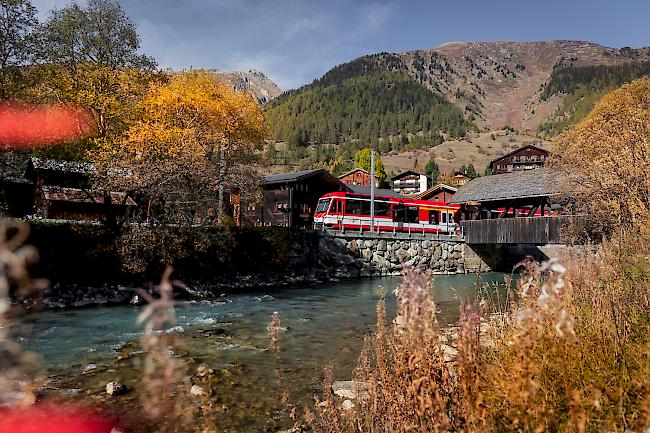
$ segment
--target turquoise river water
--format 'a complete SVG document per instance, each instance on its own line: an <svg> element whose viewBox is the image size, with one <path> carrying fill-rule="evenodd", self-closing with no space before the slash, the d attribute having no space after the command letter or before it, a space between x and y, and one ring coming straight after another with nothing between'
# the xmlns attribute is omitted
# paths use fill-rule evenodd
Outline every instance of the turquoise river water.
<svg viewBox="0 0 650 433"><path fill-rule="evenodd" d="M301 406L307 404L320 389L323 367L327 363L333 363L336 381L350 379L364 338L372 329L377 320L375 310L381 286L385 289L389 319L394 316L395 299L392 293L400 278L348 281L225 296L222 301L184 302L176 306L177 324L167 332L175 332L184 337L184 354L224 374L219 401L223 410L214 417L220 431L276 431L287 423L280 418L280 390L274 372L275 358L268 348L270 343L266 328L273 312L277 311L288 331L281 333L281 359L286 382L284 386ZM137 371L115 369L117 355L142 335L142 329L134 323L142 307L120 306L114 307L45 312L32 316L33 328L31 337L24 342L26 348L41 355L41 367L63 387L72 388L83 395L99 395L108 380L119 380L129 385L138 379ZM458 317L458 307L461 300L472 301L477 297L477 277L472 275L435 276L434 290L441 325L454 323ZM492 273L481 275L481 285L503 282L503 274ZM81 374L90 366L97 366L97 374Z"/></svg>

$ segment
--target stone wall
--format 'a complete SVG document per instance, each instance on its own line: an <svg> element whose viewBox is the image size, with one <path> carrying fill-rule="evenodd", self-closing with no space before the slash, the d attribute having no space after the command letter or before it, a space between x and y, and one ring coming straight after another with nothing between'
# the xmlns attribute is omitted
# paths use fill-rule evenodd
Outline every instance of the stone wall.
<svg viewBox="0 0 650 433"><path fill-rule="evenodd" d="M335 277L360 277L394 275L399 275L405 268L411 268L426 272L441 274L450 274L474 272L480 270L484 272L491 269L463 243L453 239L409 239L377 238L348 235L323 235L320 244L320 250L324 257L324 264L333 267Z"/></svg>

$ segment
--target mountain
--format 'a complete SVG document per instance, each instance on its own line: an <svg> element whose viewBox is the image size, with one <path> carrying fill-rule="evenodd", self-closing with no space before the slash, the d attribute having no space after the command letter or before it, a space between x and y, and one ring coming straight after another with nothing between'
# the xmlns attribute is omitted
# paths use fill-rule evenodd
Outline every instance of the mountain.
<svg viewBox="0 0 650 433"><path fill-rule="evenodd" d="M407 52L398 54L404 72L433 91L439 92L464 110L469 117L473 112L477 125L491 129L498 129L507 125L519 129L536 130L539 125L555 112L564 99L559 86L550 92L545 88L555 73L564 70L598 66L606 68L633 62L646 62L650 60L650 48L633 49L626 47L621 49L609 48L591 42L558 40L545 42L453 42L428 50Z"/></svg>
<svg viewBox="0 0 650 433"><path fill-rule="evenodd" d="M335 67L318 80L297 90L287 92L272 102L267 109L270 126L276 140L318 142L345 142L406 136L410 139L424 137L434 144L439 133L451 134L452 138L474 128L496 130L508 126L518 130L541 131L550 136L588 111L603 92L633 79L650 73L650 48L609 48L591 42L558 40L545 42L452 42L427 50L418 50L399 53L381 53L362 57Z"/></svg>
<svg viewBox="0 0 650 433"><path fill-rule="evenodd" d="M452 104L442 95L431 91L406 75L388 70L377 64L375 57L361 59L335 68L319 80L296 91L289 92L274 100L267 109L267 117L275 139L297 145L305 145L309 143L377 142L380 137L393 140L398 144L403 140L408 142L410 135L421 133L420 138L429 140L436 144L443 141L438 132L445 132L455 137L466 135L466 131L476 127L464 117L462 111Z"/></svg>
<svg viewBox="0 0 650 433"><path fill-rule="evenodd" d="M215 73L218 78L232 86L237 91L241 91L249 93L261 104L265 104L280 95L282 91L278 85L261 72L254 70L249 70L244 72L234 71L216 71Z"/></svg>

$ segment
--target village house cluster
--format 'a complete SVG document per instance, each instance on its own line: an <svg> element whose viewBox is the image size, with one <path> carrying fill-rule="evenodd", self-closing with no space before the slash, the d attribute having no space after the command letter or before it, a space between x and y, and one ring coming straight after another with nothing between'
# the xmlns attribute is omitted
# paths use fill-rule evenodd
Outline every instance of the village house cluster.
<svg viewBox="0 0 650 433"><path fill-rule="evenodd" d="M458 172L444 178L444 182L433 185L430 179L424 174L409 170L390 178L390 189L379 188L379 183L367 170L356 168L336 177L324 169L317 169L263 176L260 180L261 199L253 203L244 202L237 194L226 191L226 214L233 217L238 226L261 226L272 225L292 227L312 227L316 204L321 196L333 192L347 192L359 194L370 194L371 184L374 178L376 197L409 197L426 201L450 203L459 190L476 192L485 190L489 186L472 182L468 190L466 186L471 179L467 174ZM101 192L92 189L91 179L95 170L92 164L32 157L28 159L23 171L7 173L0 178L0 200L5 206L0 211L15 217L79 221L105 221L109 219L145 222L141 204L121 191ZM523 172L543 166L548 156L548 151L533 145L526 145L494 160L490 164L492 174ZM464 200L471 205L475 202ZM475 212L482 212L474 207Z"/></svg>

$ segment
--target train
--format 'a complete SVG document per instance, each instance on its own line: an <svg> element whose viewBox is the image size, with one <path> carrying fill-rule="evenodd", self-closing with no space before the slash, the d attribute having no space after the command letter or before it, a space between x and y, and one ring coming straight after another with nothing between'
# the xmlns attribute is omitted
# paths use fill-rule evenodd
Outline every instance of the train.
<svg viewBox="0 0 650 433"><path fill-rule="evenodd" d="M428 201L402 197L375 196L374 231L379 232L433 233L453 235L460 233L460 205ZM345 231L345 230L370 231L371 227L371 198L369 194L365 194L346 192L334 192L323 195L318 201L314 215L314 229L319 230L329 229Z"/></svg>

